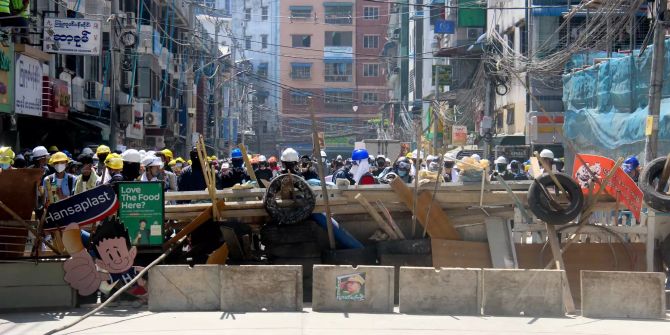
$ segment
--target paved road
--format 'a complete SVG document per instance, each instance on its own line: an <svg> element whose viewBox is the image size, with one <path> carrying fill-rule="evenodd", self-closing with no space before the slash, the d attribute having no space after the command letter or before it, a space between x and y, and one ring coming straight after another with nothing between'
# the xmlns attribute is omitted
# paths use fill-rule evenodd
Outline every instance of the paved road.
<svg viewBox="0 0 670 335"><path fill-rule="evenodd" d="M109 309L59 334L216 334L253 335L270 334L274 335L293 334L343 335L374 334L440 334L494 334L498 335L515 334L670 334L670 319L663 321L623 320L598 320L579 317L555 318L446 316L425 316L397 314L362 314L316 313L308 309L301 313L237 313L233 314L220 312L156 313L130 307L126 309ZM0 335L15 335L40 334L69 323L86 313L88 309L75 309L67 312L0 314Z"/></svg>

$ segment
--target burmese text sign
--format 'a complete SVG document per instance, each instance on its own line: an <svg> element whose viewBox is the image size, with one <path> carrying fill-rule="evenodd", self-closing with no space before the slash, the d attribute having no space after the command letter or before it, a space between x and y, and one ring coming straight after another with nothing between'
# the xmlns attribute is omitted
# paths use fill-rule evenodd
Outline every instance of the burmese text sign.
<svg viewBox="0 0 670 335"><path fill-rule="evenodd" d="M126 182L118 184L118 192L120 200L119 215L120 219L127 228L132 245L139 245L146 246L161 245L163 240L164 199L163 186L163 182Z"/></svg>

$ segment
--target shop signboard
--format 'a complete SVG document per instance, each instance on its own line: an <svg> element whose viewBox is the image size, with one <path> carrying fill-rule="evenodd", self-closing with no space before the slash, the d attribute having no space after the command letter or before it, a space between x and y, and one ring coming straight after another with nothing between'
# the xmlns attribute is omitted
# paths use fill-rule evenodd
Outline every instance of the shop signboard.
<svg viewBox="0 0 670 335"><path fill-rule="evenodd" d="M467 141L467 126L458 125L454 125L453 127L452 125L452 145L458 146L462 146L466 145Z"/></svg>
<svg viewBox="0 0 670 335"><path fill-rule="evenodd" d="M107 185L102 185L51 204L48 206L44 226L44 230L51 230L61 228L73 223L77 224L80 226L101 220L115 213L119 205L116 194L111 186Z"/></svg>
<svg viewBox="0 0 670 335"><path fill-rule="evenodd" d="M118 191L120 204L118 214L121 221L128 230L132 245L151 246L161 245L163 240L164 200L163 182L123 182L118 184Z"/></svg>
<svg viewBox="0 0 670 335"><path fill-rule="evenodd" d="M101 33L101 21L67 18L44 18L44 25L43 49L45 52L72 55L80 55L99 56L101 53L102 34Z"/></svg>
<svg viewBox="0 0 670 335"><path fill-rule="evenodd" d="M0 45L0 112L10 113L14 107L13 95L14 87L14 55L13 44L10 43L8 46Z"/></svg>
<svg viewBox="0 0 670 335"><path fill-rule="evenodd" d="M43 110L43 116L47 118L58 119L67 119L68 113L69 111L71 98L69 90L69 86L67 82L59 79L49 78L48 83L49 89L51 93L49 97L49 101L45 101L43 96L43 103L47 108Z"/></svg>
<svg viewBox="0 0 670 335"><path fill-rule="evenodd" d="M38 116L42 116L42 102L43 70L42 63L38 60L23 54L17 54L15 60L15 113L20 114Z"/></svg>

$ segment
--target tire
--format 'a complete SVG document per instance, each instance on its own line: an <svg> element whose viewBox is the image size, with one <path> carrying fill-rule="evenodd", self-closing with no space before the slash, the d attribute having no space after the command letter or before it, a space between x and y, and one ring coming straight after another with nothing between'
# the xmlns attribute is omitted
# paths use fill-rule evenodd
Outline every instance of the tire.
<svg viewBox="0 0 670 335"><path fill-rule="evenodd" d="M317 240L317 236L314 224L309 221L303 223L294 225L284 225L280 226L276 225L266 225L260 230L262 244L266 246L270 246L282 244L288 244L308 242L313 242Z"/></svg>
<svg viewBox="0 0 670 335"><path fill-rule="evenodd" d="M639 180L639 186L644 195L644 199L648 206L657 211L666 212L670 212L670 195L659 192L656 191L656 181L661 175L663 171L666 159L666 157L660 157L650 162L642 171Z"/></svg>
<svg viewBox="0 0 670 335"><path fill-rule="evenodd" d="M304 243L282 244L278 245L274 245L267 248L267 252L268 256L272 259L281 258L316 258L321 256L321 249L317 242L306 242Z"/></svg>
<svg viewBox="0 0 670 335"><path fill-rule="evenodd" d="M274 178L268 187L263 199L264 208L270 217L280 225L287 225L299 223L307 219L312 213L315 207L316 200L316 196L307 182L301 176L284 174ZM286 184L293 187L294 191L294 203L290 206L283 207L278 204L277 199L281 192L282 184ZM288 180L289 177L293 180Z"/></svg>
<svg viewBox="0 0 670 335"><path fill-rule="evenodd" d="M667 267L670 268L670 235L668 235L661 244L660 250L661 256L661 258Z"/></svg>
<svg viewBox="0 0 670 335"><path fill-rule="evenodd" d="M555 185L549 174L544 174L537 179L531 185L528 192L528 204L531 211L536 217L549 224L556 225L560 225L565 224L575 219L580 213L584 205L584 198L580 187L569 175L562 173L555 173L556 177L568 194L571 200L569 205L565 208L558 210L553 209L549 204L549 202L538 183L544 185L545 187Z"/></svg>
<svg viewBox="0 0 670 335"><path fill-rule="evenodd" d="M378 265L379 263L377 259L377 249L374 247L367 247L360 249L325 250L321 255L323 264L342 265L350 265L354 266L363 265Z"/></svg>

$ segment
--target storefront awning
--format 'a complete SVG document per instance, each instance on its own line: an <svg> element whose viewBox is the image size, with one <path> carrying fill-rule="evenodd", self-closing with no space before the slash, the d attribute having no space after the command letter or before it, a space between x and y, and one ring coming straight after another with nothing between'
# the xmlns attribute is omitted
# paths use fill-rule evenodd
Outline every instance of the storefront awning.
<svg viewBox="0 0 670 335"><path fill-rule="evenodd" d="M74 120L99 128L101 131L101 135L103 140L109 140L110 131L110 127L109 125L99 121L86 119L84 118L78 117L74 117Z"/></svg>

